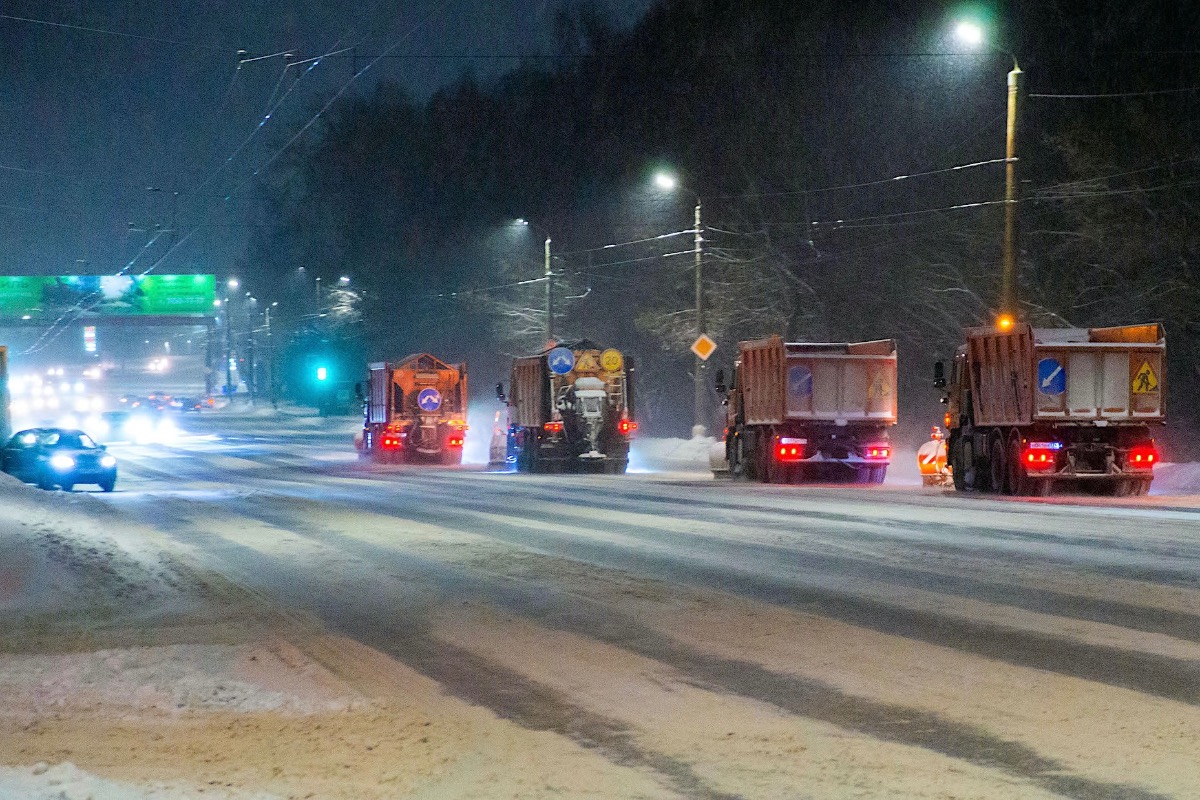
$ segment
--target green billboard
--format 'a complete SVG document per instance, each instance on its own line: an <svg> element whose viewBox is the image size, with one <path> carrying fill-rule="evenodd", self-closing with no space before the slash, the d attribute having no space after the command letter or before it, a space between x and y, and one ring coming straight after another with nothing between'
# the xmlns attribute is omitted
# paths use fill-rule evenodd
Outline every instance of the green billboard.
<svg viewBox="0 0 1200 800"><path fill-rule="evenodd" d="M66 314L88 317L171 316L207 316L213 313L216 296L216 276L209 274L190 275L32 276L0 276L0 319L37 320L56 319Z"/></svg>

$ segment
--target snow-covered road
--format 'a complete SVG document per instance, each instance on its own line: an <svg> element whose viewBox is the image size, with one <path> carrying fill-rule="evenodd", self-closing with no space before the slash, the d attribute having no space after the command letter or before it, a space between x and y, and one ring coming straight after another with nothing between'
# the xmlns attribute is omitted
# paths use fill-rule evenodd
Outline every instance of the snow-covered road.
<svg viewBox="0 0 1200 800"><path fill-rule="evenodd" d="M240 420L213 415L173 447L116 447L123 473L116 494L43 492L2 480L0 517L0 798L13 797L754 797L1200 797L1200 515L1194 495L1108 500L978 498L907 485L778 487L716 481L698 470L605 477L543 476L375 465L356 459L343 424L321 419Z"/></svg>

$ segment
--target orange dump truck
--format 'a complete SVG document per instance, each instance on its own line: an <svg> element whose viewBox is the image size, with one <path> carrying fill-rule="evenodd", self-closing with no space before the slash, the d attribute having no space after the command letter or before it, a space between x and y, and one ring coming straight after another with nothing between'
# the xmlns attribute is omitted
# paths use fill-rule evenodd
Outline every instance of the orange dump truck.
<svg viewBox="0 0 1200 800"><path fill-rule="evenodd" d="M1054 483L1090 485L1113 495L1145 494L1149 489L1158 455L1151 428L1165 424L1164 392L1166 355L1165 333L1158 323L1104 328L1035 329L1025 323L1006 331L983 327L966 329L966 343L958 348L948 378L940 361L935 367L935 385L946 390L949 459L955 489L1013 494L1047 494Z"/></svg>
<svg viewBox="0 0 1200 800"><path fill-rule="evenodd" d="M467 372L465 363L449 364L429 354L416 354L396 362L377 362L369 365L368 389L364 401L363 453L380 460L394 463L415 462L450 464L461 463L466 430L467 400Z"/></svg>
<svg viewBox="0 0 1200 800"><path fill-rule="evenodd" d="M728 474L774 483L801 482L807 479L843 480L865 483L882 483L892 453L887 430L897 422L897 357L894 339L854 343L787 343L778 335L761 340L741 342L730 385L725 387L723 370L717 373L717 390L727 396L727 417L725 448Z"/></svg>

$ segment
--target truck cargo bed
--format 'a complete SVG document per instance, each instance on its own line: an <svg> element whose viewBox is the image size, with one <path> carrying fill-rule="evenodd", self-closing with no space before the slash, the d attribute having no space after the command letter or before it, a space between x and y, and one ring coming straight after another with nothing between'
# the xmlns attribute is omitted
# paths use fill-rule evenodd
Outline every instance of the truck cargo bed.
<svg viewBox="0 0 1200 800"><path fill-rule="evenodd" d="M969 377L975 425L1011 426L1045 422L1092 424L1140 424L1164 420L1165 337L1157 324L1094 329L1034 329L1026 324L1004 334L991 328L975 328L967 331L968 361L975 365Z"/></svg>
<svg viewBox="0 0 1200 800"><path fill-rule="evenodd" d="M782 424L786 419L841 424L867 423L893 425L897 417L897 398L896 347L893 339L856 343L785 343L781 337L773 336L766 339L740 343L743 408L746 425Z"/></svg>

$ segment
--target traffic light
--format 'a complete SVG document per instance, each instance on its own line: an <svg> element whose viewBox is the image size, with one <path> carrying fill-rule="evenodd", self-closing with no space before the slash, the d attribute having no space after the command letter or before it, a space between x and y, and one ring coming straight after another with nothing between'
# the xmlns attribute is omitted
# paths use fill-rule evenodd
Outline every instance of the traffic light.
<svg viewBox="0 0 1200 800"><path fill-rule="evenodd" d="M315 375L318 382L325 382L328 378L328 368L322 365L317 367Z"/></svg>

